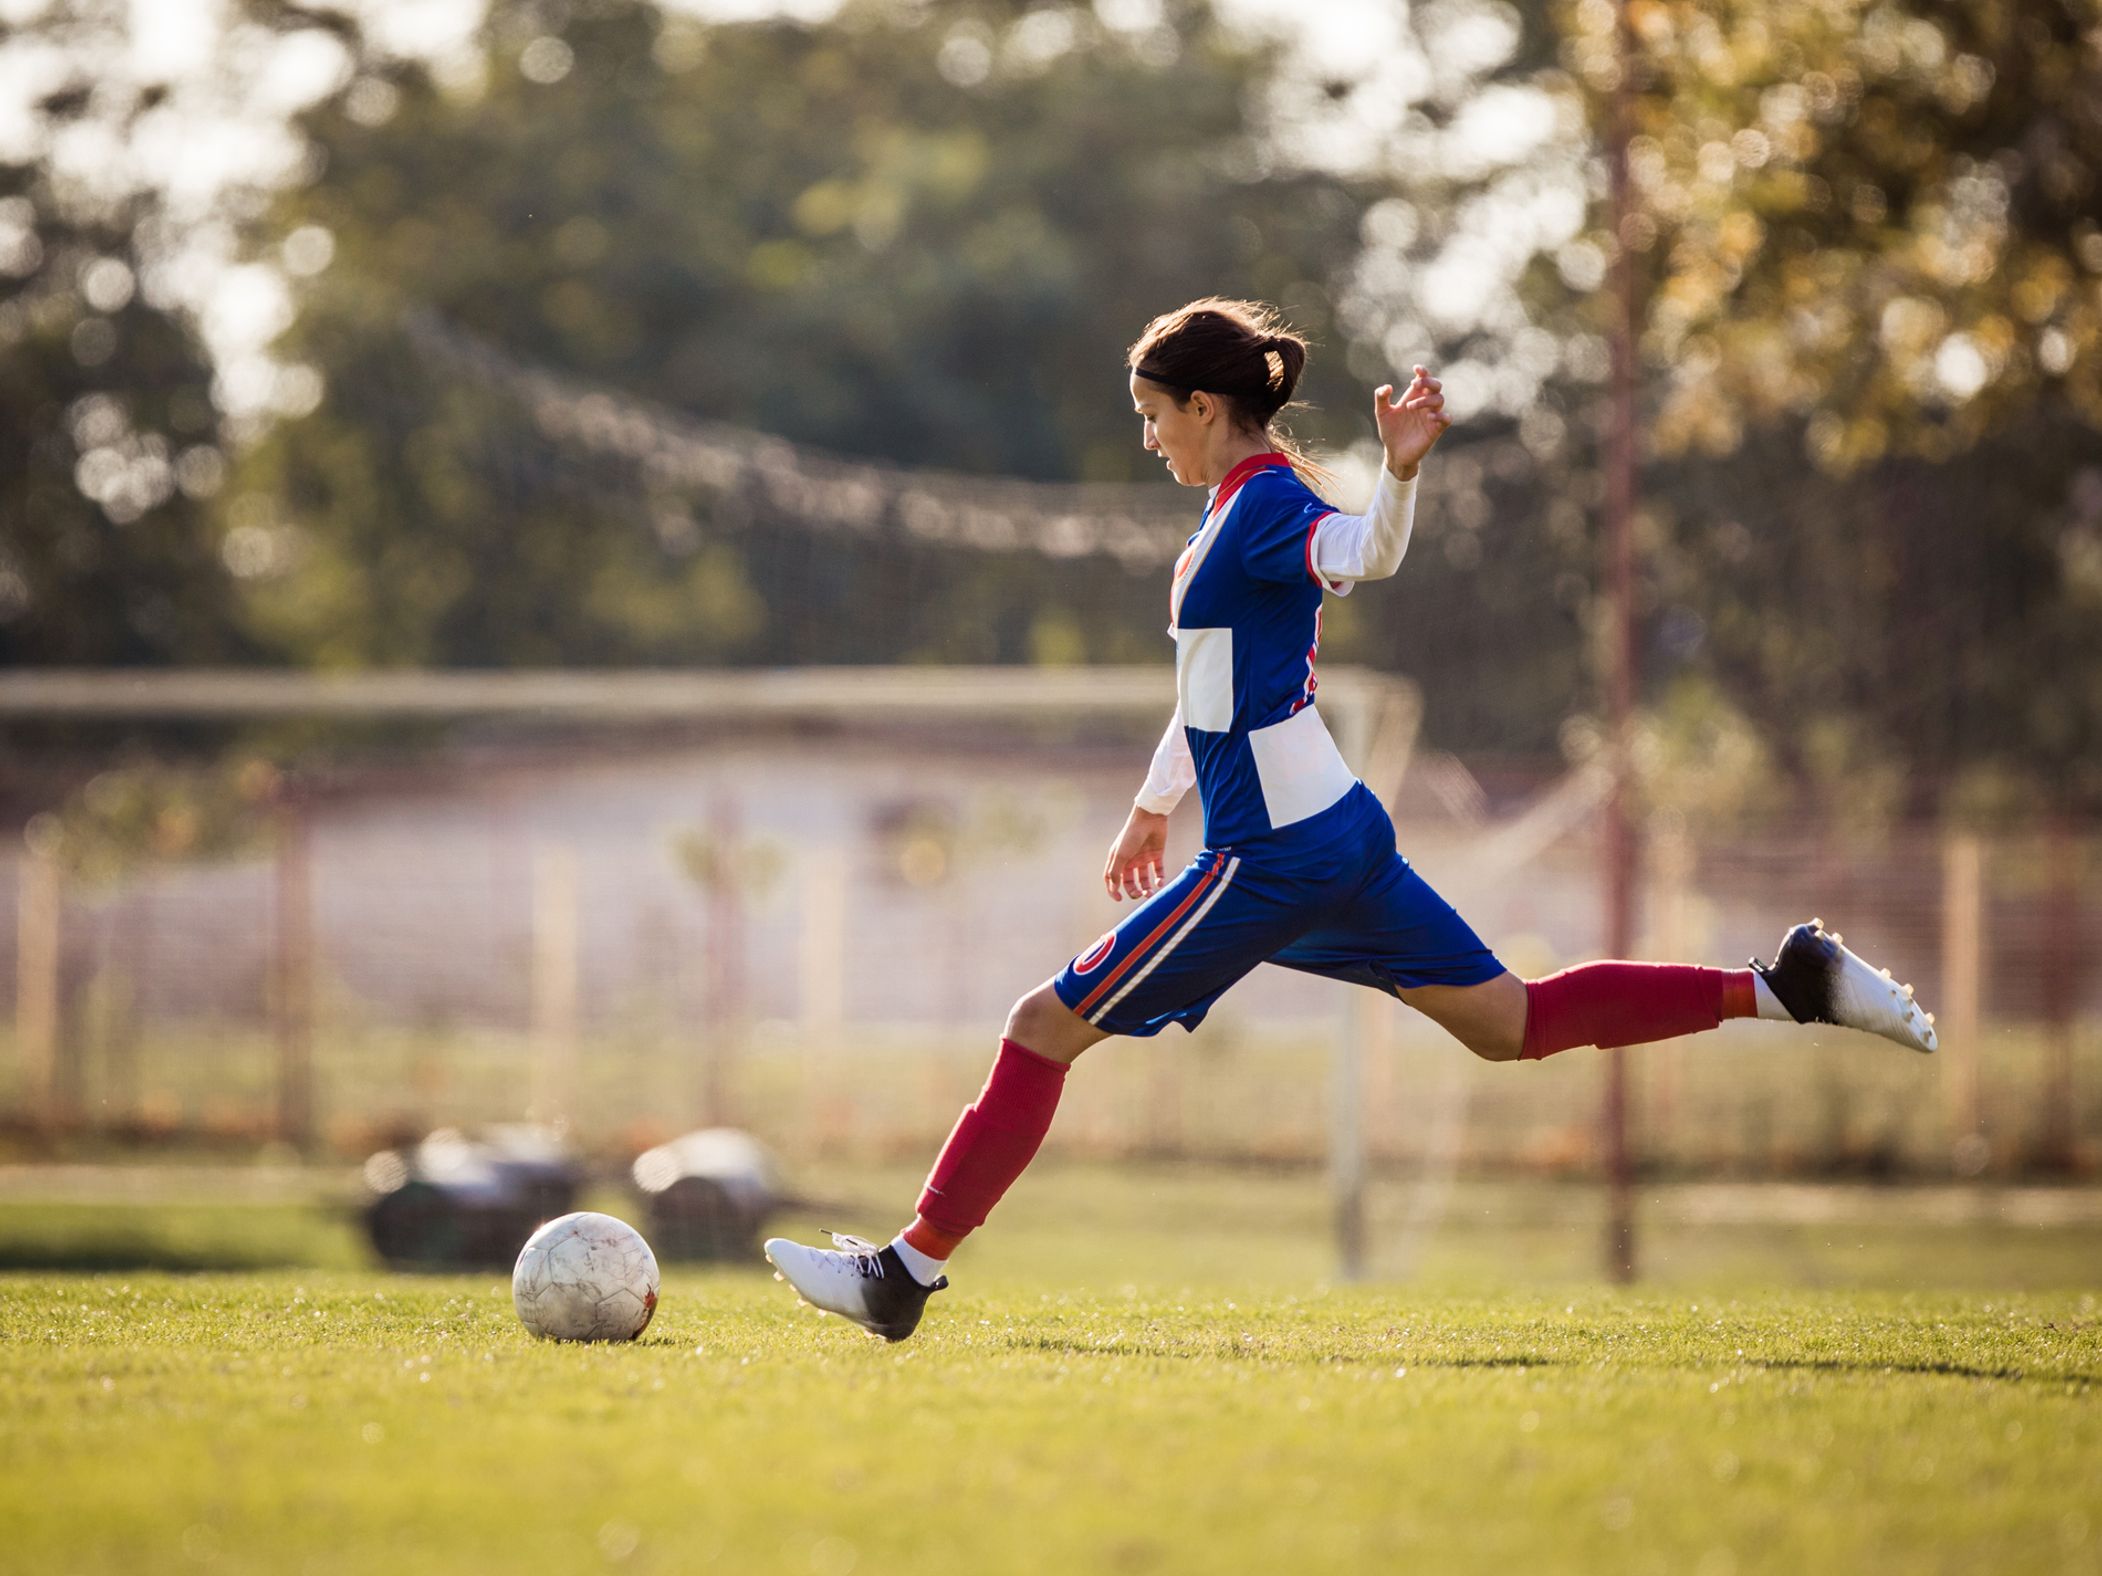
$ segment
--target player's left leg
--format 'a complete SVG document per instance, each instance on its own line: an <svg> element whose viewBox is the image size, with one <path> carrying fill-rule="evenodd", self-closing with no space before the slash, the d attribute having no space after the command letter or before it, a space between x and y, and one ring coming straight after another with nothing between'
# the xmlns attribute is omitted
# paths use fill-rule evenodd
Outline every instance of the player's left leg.
<svg viewBox="0 0 2102 1576"><path fill-rule="evenodd" d="M977 1228L1032 1161L1051 1127L1071 1062L1110 1034L1067 1008L1049 981L1019 999L1010 1011L992 1069L976 1100L962 1112L924 1185L914 1221L885 1247L842 1233L832 1233L835 1248L820 1250L777 1237L764 1244L768 1259L805 1301L824 1311L839 1313L887 1341L905 1340L916 1329L931 1293L947 1288L946 1261L965 1236Z"/></svg>
<svg viewBox="0 0 2102 1576"><path fill-rule="evenodd" d="M1214 1001L1303 923L1302 908L1319 901L1324 890L1207 850L1174 880L1047 982L1022 997L1011 1010L992 1070L976 1101L963 1111L928 1176L913 1221L886 1247L837 1234L833 1251L773 1238L764 1245L768 1257L805 1300L891 1340L902 1340L916 1328L929 1293L947 1285L943 1271L948 1257L985 1219L1034 1158L1052 1123L1069 1066L1088 1047L1112 1035L1151 1036L1173 1022L1194 1029Z"/></svg>
<svg viewBox="0 0 2102 1576"><path fill-rule="evenodd" d="M1046 981L1017 1000L1009 1011L992 1068L976 1100L959 1117L924 1184L915 1219L893 1240L892 1249L916 1280L930 1287L940 1279L947 1260L963 1239L978 1228L1035 1157L1052 1124L1069 1068L1086 1049L1110 1037L1110 1030L1085 1020L1059 997L1056 980Z"/></svg>

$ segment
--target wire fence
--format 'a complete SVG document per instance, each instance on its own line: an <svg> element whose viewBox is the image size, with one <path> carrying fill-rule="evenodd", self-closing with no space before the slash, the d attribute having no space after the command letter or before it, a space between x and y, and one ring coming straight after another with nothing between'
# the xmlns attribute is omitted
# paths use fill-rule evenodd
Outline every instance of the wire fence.
<svg viewBox="0 0 2102 1576"><path fill-rule="evenodd" d="M538 742L315 776L257 816L247 846L217 861L154 862L90 884L15 840L0 876L0 1101L24 1133L282 1140L350 1154L428 1126L531 1118L564 1123L590 1146L637 1146L698 1123L734 1122L798 1155L924 1154L976 1088L1008 1004L1117 919L1095 876L1133 785L1132 741L1018 739L933 731ZM1910 823L1864 838L1746 826L1700 831L1658 823L1646 844L1642 955L1726 963L1769 952L1785 925L1816 912L1939 1009L1944 1052L1930 1062L1860 1036L1750 1024L1634 1053L1638 1153L1650 1167L1692 1173L1897 1175L2068 1172L2093 1164L2102 1141L2102 970L2094 962L2102 831L2072 824L1999 837ZM1592 1172L1598 1062L1580 1050L1540 1065L1481 1065L1421 1019L1373 994L1264 967L1235 989L1196 1036L1112 1042L1089 1054L1072 1084L1056 1142L1076 1153L1317 1161L1327 1152L1336 1038L1360 1034L1366 1141L1373 1163ZM1490 806L1452 788L1456 762L1421 761L1395 807L1404 849L1522 974L1596 954L1601 936L1596 796L1581 772ZM1195 807L1177 814L1174 851L1195 850Z"/></svg>

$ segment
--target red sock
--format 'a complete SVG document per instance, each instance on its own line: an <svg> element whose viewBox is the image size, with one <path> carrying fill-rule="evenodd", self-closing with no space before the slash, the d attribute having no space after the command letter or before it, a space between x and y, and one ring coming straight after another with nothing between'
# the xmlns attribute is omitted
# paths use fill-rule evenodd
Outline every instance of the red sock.
<svg viewBox="0 0 2102 1576"><path fill-rule="evenodd" d="M992 1208L1033 1159L1051 1124L1069 1067L1004 1038L994 1066L976 1102L962 1113L932 1169L917 1205L918 1217L902 1234L910 1245L936 1259L947 1259L964 1237L983 1224Z"/></svg>
<svg viewBox="0 0 2102 1576"><path fill-rule="evenodd" d="M1521 1059L1539 1059L1576 1046L1612 1047L1650 1043L1716 1028L1723 1019L1756 1015L1752 972L1680 964L1604 961L1582 964L1526 984L1528 1013Z"/></svg>

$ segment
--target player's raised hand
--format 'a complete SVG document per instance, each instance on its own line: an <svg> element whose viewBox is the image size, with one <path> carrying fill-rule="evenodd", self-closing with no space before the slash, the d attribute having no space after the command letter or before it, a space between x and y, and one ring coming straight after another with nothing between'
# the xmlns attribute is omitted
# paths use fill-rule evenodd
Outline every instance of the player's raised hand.
<svg viewBox="0 0 2102 1576"><path fill-rule="evenodd" d="M1165 853L1167 817L1134 806L1124 826L1110 849L1103 874L1106 890L1113 900L1144 898L1159 890L1164 881L1163 861Z"/></svg>
<svg viewBox="0 0 2102 1576"><path fill-rule="evenodd" d="M1392 385L1383 385L1374 392L1374 412L1389 470L1402 480L1414 475L1417 466L1453 422L1445 410L1441 382L1420 365L1413 368L1414 377L1405 391L1396 396Z"/></svg>

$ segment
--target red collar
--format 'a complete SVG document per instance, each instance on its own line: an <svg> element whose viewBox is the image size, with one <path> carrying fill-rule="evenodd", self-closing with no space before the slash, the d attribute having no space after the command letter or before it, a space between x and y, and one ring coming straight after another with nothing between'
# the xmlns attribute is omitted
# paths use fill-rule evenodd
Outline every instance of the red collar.
<svg viewBox="0 0 2102 1576"><path fill-rule="evenodd" d="M1227 505L1243 484L1261 470L1290 465L1290 457L1280 451L1270 451L1248 457L1232 468L1217 488L1208 512L1216 513Z"/></svg>

